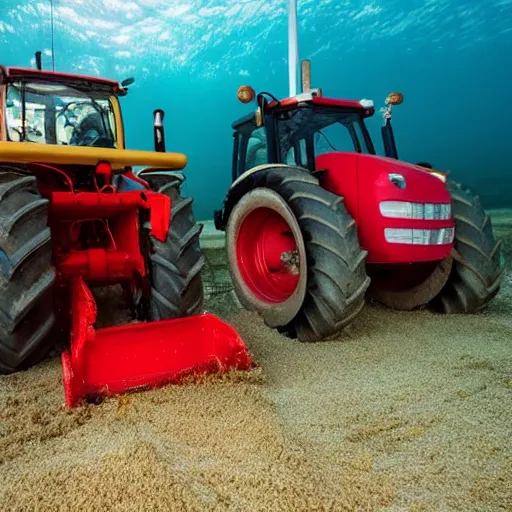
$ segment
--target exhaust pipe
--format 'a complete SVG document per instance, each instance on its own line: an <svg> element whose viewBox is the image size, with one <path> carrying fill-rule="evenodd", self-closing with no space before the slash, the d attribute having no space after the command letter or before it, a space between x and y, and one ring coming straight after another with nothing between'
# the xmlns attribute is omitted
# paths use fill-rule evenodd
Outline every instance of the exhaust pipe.
<svg viewBox="0 0 512 512"><path fill-rule="evenodd" d="M303 59L301 62L301 71L302 93L306 93L310 92L311 88L311 62L307 59Z"/></svg>
<svg viewBox="0 0 512 512"><path fill-rule="evenodd" d="M302 89L301 94L309 95L312 97L322 97L322 88L312 88L311 83L311 61L308 59L302 59L301 62L301 85Z"/></svg>
<svg viewBox="0 0 512 512"><path fill-rule="evenodd" d="M36 66L37 70L41 71L42 69L42 53L41 51L37 51L35 54Z"/></svg>
<svg viewBox="0 0 512 512"><path fill-rule="evenodd" d="M165 113L162 109L157 109L153 111L154 121L154 147L156 152L165 152L165 137L164 132L163 121Z"/></svg>

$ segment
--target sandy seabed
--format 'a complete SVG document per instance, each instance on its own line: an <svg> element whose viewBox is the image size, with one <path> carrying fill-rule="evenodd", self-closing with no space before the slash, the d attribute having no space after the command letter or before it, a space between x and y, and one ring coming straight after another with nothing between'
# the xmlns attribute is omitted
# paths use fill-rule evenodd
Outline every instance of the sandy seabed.
<svg viewBox="0 0 512 512"><path fill-rule="evenodd" d="M503 238L508 267L503 289L484 315L446 317L423 311L402 314L369 304L342 339L314 344L303 344L286 339L266 327L251 313L234 311L229 320L239 331L260 367L250 372L206 379L201 382L126 395L72 410L65 410L59 358L49 360L28 371L0 378L0 510L50 510L299 511L512 511L512 228L501 225L495 231Z"/></svg>

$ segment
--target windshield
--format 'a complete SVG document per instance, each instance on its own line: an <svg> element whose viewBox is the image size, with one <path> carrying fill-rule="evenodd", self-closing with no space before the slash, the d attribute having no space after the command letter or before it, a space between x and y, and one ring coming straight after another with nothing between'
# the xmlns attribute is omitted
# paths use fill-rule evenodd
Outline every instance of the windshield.
<svg viewBox="0 0 512 512"><path fill-rule="evenodd" d="M296 109L279 113L277 117L277 133L279 138L281 154L281 161L300 164L307 160L305 155L294 154L297 152L305 153L307 143L313 143L315 156L332 151L371 153L375 152L361 114L357 112L333 108L305 106Z"/></svg>
<svg viewBox="0 0 512 512"><path fill-rule="evenodd" d="M85 92L81 89L65 84L20 81L10 84L7 89L6 114L7 134L10 141L50 144L107 147L116 148L115 120L111 101L107 92L89 91Z"/></svg>

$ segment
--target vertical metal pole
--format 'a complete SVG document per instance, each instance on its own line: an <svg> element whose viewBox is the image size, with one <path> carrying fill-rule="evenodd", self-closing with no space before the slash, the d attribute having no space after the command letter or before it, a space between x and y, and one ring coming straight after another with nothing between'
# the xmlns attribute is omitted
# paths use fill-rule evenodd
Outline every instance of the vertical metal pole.
<svg viewBox="0 0 512 512"><path fill-rule="evenodd" d="M297 94L297 71L299 59L298 54L297 16L297 0L288 0L288 47L289 81L289 96L292 97Z"/></svg>
<svg viewBox="0 0 512 512"><path fill-rule="evenodd" d="M51 16L51 41L52 63L52 70L54 73L55 69L55 55L54 34L54 0L50 0Z"/></svg>

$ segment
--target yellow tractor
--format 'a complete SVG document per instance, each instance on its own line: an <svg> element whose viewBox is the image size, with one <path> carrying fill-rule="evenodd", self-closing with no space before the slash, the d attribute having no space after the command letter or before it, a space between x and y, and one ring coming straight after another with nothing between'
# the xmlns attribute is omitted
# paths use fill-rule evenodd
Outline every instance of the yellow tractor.
<svg viewBox="0 0 512 512"><path fill-rule="evenodd" d="M182 154L165 152L163 110L154 111L155 152L126 150L119 97L125 96L133 78L120 83L96 77L79 76L42 70L39 51L37 69L0 67L0 373L7 374L27 368L41 361L53 346L57 330L70 334L70 348L62 354L64 385L67 406L74 406L81 400L143 386L155 386L178 381L187 374L249 368L252 364L242 340L230 325L203 311L203 288L201 275L204 262L199 243L201 228L194 219L191 198L180 195L187 158ZM97 306L90 288L121 284L135 323L96 329ZM133 166L148 166L136 176Z"/></svg>

